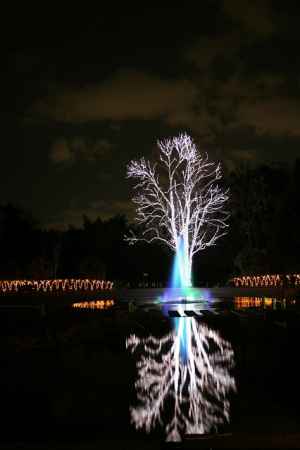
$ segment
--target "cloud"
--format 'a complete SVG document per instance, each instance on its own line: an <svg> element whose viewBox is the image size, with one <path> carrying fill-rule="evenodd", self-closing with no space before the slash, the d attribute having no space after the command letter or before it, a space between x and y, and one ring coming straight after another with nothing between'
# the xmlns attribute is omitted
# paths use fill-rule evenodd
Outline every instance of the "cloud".
<svg viewBox="0 0 300 450"><path fill-rule="evenodd" d="M165 80L153 75L131 70L127 71L122 70L116 73L111 79L99 84L80 88L71 88L61 89L57 94L36 103L32 108L32 112L40 116L45 116L54 120L68 123L82 123L90 121L112 120L117 121L132 119L155 119L162 118L169 121L180 112L188 112L192 110L197 94L197 88L188 80Z"/></svg>
<svg viewBox="0 0 300 450"><path fill-rule="evenodd" d="M192 62L198 69L207 70L212 63L219 57L226 58L230 57L236 52L240 45L240 41L236 34L228 34L226 35L221 35L213 38L207 37L203 37L196 42L193 46L186 51L185 57L188 61Z"/></svg>
<svg viewBox="0 0 300 450"><path fill-rule="evenodd" d="M95 200L87 203L87 206L83 207L79 206L70 207L53 216L52 217L45 226L48 229L56 229L65 230L69 224L80 228L83 224L83 216L87 216L90 220L94 221L99 217L104 220L106 220L118 214L124 214L131 220L133 219L134 211L134 206L131 200L112 200L111 201L105 200Z"/></svg>
<svg viewBox="0 0 300 450"><path fill-rule="evenodd" d="M255 160L257 155L256 156L257 150L255 149L246 149L248 150L242 149L237 149L229 152L229 159L231 156L233 160L240 161L246 161L248 162L253 161Z"/></svg>
<svg viewBox="0 0 300 450"><path fill-rule="evenodd" d="M87 161L92 162L104 158L111 153L113 146L108 140L104 139L93 140L82 137L74 137L69 139L63 138L59 138L55 140L50 149L49 157L52 162L58 164L71 164L77 161Z"/></svg>
<svg viewBox="0 0 300 450"><path fill-rule="evenodd" d="M238 127L253 128L258 135L269 134L273 136L284 135L293 135L297 137L300 133L298 124L299 112L298 101L284 94L284 81L281 75L264 73L253 77L244 77L237 66L236 71L224 80L216 80L203 73L197 81L162 79L156 76L136 71L120 71L104 83L75 89L62 89L52 98L44 99L35 104L33 109L38 116L45 116L56 121L69 122L73 124L107 120L117 123L127 120L160 120L170 127L192 130L195 136L201 140L202 146L214 144L216 135L220 136L229 129L234 129ZM80 160L93 161L103 158L112 151L112 144L104 139L94 141L81 137L76 137L71 139L58 139L53 145L50 152L50 159L56 163L73 163ZM222 45L216 44L212 53L222 52ZM208 55L206 61L210 61Z"/></svg>
<svg viewBox="0 0 300 450"><path fill-rule="evenodd" d="M285 97L274 97L272 98L258 100L254 102L241 104L238 111L239 123L243 125L252 126L259 135L268 134L272 136L288 135L289 136L300 136L300 124L299 120L300 112L300 104L298 99L293 99Z"/></svg>
<svg viewBox="0 0 300 450"><path fill-rule="evenodd" d="M213 136L214 132L221 133L236 129L237 127L247 129L252 128L258 136L264 135L268 135L272 137L289 136L300 137L300 127L299 122L300 110L299 93L295 92L293 97L287 93L288 82L281 75L275 74L263 74L259 75L254 78L246 78L241 76L237 73L225 81L206 80L207 98L206 109L200 110L196 119L202 127L210 130L210 136ZM191 121L196 130L195 115Z"/></svg>
<svg viewBox="0 0 300 450"><path fill-rule="evenodd" d="M263 0L224 0L223 4L224 12L234 21L240 24L244 30L258 35L264 37L271 35L274 31L274 25L271 12L270 2Z"/></svg>
<svg viewBox="0 0 300 450"><path fill-rule="evenodd" d="M234 105L234 113L232 116L232 120L229 126L234 128L238 126L254 129L257 135L262 135L267 134L274 137L279 136L300 136L300 129L299 122L300 108L299 97L296 91L293 97L286 94L286 89L287 83L282 75L274 74L262 74L253 78L244 78L237 76L231 77L228 81L221 83L216 87L215 108L222 111L230 108L230 105Z"/></svg>
<svg viewBox="0 0 300 450"><path fill-rule="evenodd" d="M216 93L226 99L230 98L249 101L250 100L256 100L260 98L267 98L269 97L278 96L278 91L281 90L284 83L284 80L282 76L274 74L262 74L258 75L254 78L248 78L242 77L238 72L224 82L220 82L219 86L216 90Z"/></svg>
<svg viewBox="0 0 300 450"><path fill-rule="evenodd" d="M53 144L50 150L50 154L49 156L53 163L68 163L73 162L74 158L74 155L66 139L62 138L58 138Z"/></svg>
<svg viewBox="0 0 300 450"><path fill-rule="evenodd" d="M253 45L265 43L270 41L270 37L279 30L275 27L275 19L274 12L271 8L268 0L223 0L223 12L232 24L230 30L221 30L213 36L202 36L189 48L185 51L185 59L193 64L199 69L204 71L210 69L215 62L219 62L218 67L215 69L218 76L229 68L232 70L239 70L247 58L247 50ZM229 66L224 68L224 62ZM278 15L276 20L278 23Z"/></svg>

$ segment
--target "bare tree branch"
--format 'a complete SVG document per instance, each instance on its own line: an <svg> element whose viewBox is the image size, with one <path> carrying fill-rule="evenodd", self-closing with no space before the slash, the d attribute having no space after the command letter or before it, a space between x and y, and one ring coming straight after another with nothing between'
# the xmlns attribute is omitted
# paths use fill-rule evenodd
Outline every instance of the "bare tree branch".
<svg viewBox="0 0 300 450"><path fill-rule="evenodd" d="M220 163L209 162L207 154L201 155L191 137L185 133L163 141L157 141L160 152L159 160L155 165L144 159L130 161L127 170L127 177L138 180L135 189L137 193L133 200L136 205L136 222L142 224L145 230L141 237L133 236L125 238L132 244L140 240L148 242L161 241L173 250L177 251L181 238L184 243L184 249L189 266L188 270L190 278L193 257L196 253L215 244L218 239L226 234L228 214L223 208L228 198L228 190L223 191L217 182L222 178Z"/></svg>

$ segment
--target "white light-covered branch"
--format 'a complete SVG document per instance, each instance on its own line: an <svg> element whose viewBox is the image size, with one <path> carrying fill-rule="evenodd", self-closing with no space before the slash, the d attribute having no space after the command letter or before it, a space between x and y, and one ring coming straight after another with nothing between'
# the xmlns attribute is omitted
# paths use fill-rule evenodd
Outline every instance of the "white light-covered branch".
<svg viewBox="0 0 300 450"><path fill-rule="evenodd" d="M183 240L186 259L189 263L189 274L191 270L193 256L198 252L210 246L215 245L216 241L226 233L228 214L224 209L224 205L228 199L228 191L222 189L217 182L222 178L220 165L209 161L207 155L201 155L191 137L186 134L182 134L177 137L158 142L160 153L158 162L153 164L143 158L138 161L131 161L127 168L127 177L138 180L135 186L136 196L132 199L136 206L136 222L144 227L141 235L126 237L130 244L142 239L147 242L160 241L169 246L172 250L177 251L181 240Z"/></svg>
<svg viewBox="0 0 300 450"><path fill-rule="evenodd" d="M132 353L138 351L141 356L137 363L137 380L135 384L136 388L138 405L130 408L131 420L137 429L143 428L149 433L157 424L164 425L167 440L176 441L181 440L182 434L203 434L217 428L217 426L229 420L229 411L230 405L228 394L236 389L234 379L231 373L234 363L234 357L233 350L229 342L221 338L219 334L205 325L201 325L193 318L179 318L179 323L176 331L170 333L162 338L149 337L139 338L135 335L131 335L127 340L126 345Z"/></svg>

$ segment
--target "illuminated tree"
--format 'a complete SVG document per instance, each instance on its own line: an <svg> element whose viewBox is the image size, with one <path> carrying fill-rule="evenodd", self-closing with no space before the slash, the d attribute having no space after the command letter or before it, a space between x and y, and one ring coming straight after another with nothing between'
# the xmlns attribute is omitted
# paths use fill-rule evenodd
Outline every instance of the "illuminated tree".
<svg viewBox="0 0 300 450"><path fill-rule="evenodd" d="M140 356L137 362L138 377L135 384L137 395L138 405L130 408L131 420L137 429L144 428L148 433L158 424L164 425L167 441L181 441L181 434L203 434L215 429L221 424L229 420L230 403L228 397L229 392L236 390L235 381L231 373L234 363L234 354L230 343L222 338L219 333L198 322L193 318L179 318L176 330L161 338L150 336L142 339L132 334L127 340L126 345L132 353L137 352Z"/></svg>
<svg viewBox="0 0 300 450"><path fill-rule="evenodd" d="M144 227L141 236L132 235L126 239L131 243L142 240L148 242L161 241L174 251L182 253L181 264L182 279L187 287L193 283L191 277L193 256L198 252L215 244L217 240L226 233L228 213L222 209L228 198L228 191L224 191L217 183L222 178L220 164L209 161L207 155L201 155L191 137L186 134L182 134L177 137L157 142L160 152L158 162L153 164L143 158L138 161L134 160L130 162L127 168L127 177L138 180L135 188L137 193L133 200L136 205L136 221Z"/></svg>

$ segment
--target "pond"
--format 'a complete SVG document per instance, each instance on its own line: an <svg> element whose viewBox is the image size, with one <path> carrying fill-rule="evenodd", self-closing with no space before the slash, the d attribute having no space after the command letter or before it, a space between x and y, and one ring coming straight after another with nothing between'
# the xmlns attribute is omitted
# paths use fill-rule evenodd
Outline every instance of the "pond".
<svg viewBox="0 0 300 450"><path fill-rule="evenodd" d="M125 302L120 299L109 299L78 302L72 307L48 309L42 313L38 308L1 309L1 385L2 425L1 442L8 446L21 441L30 448L48 448L50 444L57 448L95 448L86 446L103 440L136 442L146 446L167 441L188 442L203 436L212 435L226 436L242 433L248 434L297 433L299 428L300 372L298 362L300 308L296 299L279 299L267 297L199 298L195 296L185 297L151 298L151 291Z"/></svg>

